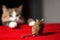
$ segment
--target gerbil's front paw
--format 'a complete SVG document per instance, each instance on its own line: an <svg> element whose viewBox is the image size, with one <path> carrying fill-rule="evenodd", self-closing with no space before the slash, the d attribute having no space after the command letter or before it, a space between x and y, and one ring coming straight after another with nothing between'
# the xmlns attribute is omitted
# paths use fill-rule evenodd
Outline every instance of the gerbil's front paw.
<svg viewBox="0 0 60 40"><path fill-rule="evenodd" d="M36 35L33 35L34 38Z"/></svg>

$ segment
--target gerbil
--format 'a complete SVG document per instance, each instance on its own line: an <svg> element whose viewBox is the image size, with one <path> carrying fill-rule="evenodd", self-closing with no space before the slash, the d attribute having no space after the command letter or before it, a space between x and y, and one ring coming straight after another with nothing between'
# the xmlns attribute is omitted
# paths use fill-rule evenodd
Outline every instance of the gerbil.
<svg viewBox="0 0 60 40"><path fill-rule="evenodd" d="M44 20L42 18L41 20L37 19L36 19L35 23L32 27L32 34L30 34L22 36L22 38L26 37L27 36L35 36L39 35L39 32L42 26L40 25L42 25ZM30 22L34 19L30 19L30 20L27 21Z"/></svg>

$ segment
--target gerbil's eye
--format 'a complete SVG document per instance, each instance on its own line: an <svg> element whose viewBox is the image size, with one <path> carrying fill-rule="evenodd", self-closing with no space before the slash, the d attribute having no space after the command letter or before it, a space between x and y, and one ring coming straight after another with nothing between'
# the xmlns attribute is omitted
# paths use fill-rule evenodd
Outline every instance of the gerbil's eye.
<svg viewBox="0 0 60 40"><path fill-rule="evenodd" d="M12 15L8 15L11 17L12 17Z"/></svg>

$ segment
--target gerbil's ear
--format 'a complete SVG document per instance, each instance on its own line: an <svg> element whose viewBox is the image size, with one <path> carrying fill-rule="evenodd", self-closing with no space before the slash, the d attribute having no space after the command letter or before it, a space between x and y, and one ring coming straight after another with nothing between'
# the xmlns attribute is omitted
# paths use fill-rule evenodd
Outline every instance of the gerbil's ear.
<svg viewBox="0 0 60 40"><path fill-rule="evenodd" d="M36 21L39 21L37 18Z"/></svg>
<svg viewBox="0 0 60 40"><path fill-rule="evenodd" d="M23 5L21 4L17 9L17 11L22 12Z"/></svg>
<svg viewBox="0 0 60 40"><path fill-rule="evenodd" d="M5 12L6 12L7 8L5 5L2 5L2 11Z"/></svg>
<svg viewBox="0 0 60 40"><path fill-rule="evenodd" d="M39 20L43 22L44 22L44 19Z"/></svg>

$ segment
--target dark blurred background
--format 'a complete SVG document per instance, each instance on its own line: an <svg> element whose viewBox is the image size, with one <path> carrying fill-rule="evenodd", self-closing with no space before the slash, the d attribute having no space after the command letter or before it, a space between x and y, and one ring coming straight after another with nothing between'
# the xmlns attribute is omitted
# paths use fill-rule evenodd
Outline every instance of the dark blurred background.
<svg viewBox="0 0 60 40"><path fill-rule="evenodd" d="M22 10L23 16L26 20L31 17L31 18L35 19L38 18L36 19L41 19L43 17L42 12L42 0L0 0L0 18L1 20L2 10L2 6L3 4L7 6L8 8L12 8L17 7L21 4L23 4L23 12ZM0 19L0 26L2 24Z"/></svg>

